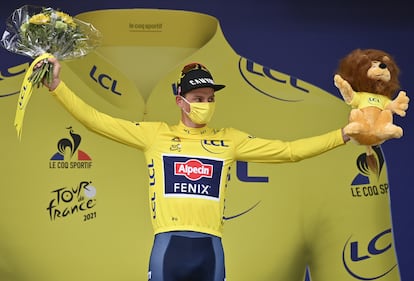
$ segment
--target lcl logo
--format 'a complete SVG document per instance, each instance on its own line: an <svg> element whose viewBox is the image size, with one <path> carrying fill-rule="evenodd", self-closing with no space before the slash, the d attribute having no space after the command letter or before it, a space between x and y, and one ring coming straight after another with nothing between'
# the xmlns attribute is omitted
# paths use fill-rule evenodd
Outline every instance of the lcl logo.
<svg viewBox="0 0 414 281"><path fill-rule="evenodd" d="M96 65L94 65L91 70L90 73L90 77L103 88L110 91L115 94L120 96L123 94L117 90L118 80L114 79L109 75L104 73L99 73L98 69Z"/></svg>
<svg viewBox="0 0 414 281"><path fill-rule="evenodd" d="M390 273L397 265L390 263L388 268L384 267L384 260L389 257L384 255L392 249L392 244L391 229L386 229L373 237L368 241L355 240L351 241L352 235L346 242L343 249L342 258L344 266L347 272L355 278L362 280L376 280ZM364 272L361 272L361 263L363 263L365 268ZM376 267L378 267L378 272L373 273ZM389 260L393 260L391 257ZM381 266L375 266L380 264Z"/></svg>
<svg viewBox="0 0 414 281"><path fill-rule="evenodd" d="M302 95L310 92L305 83L295 77L276 71L264 66L262 66L248 59L241 57L239 61L239 70L242 77L250 86L260 93L277 100L288 102L299 102L303 100L305 96ZM276 88L281 87L283 88Z"/></svg>

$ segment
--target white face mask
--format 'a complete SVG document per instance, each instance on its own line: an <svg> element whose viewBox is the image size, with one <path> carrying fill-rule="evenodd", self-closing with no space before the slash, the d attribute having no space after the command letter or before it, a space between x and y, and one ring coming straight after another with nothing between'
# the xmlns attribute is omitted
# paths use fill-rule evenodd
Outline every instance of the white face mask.
<svg viewBox="0 0 414 281"><path fill-rule="evenodd" d="M197 102L191 103L183 97L181 97L184 101L190 105L190 112L186 112L183 108L183 110L187 115L193 123L201 125L206 124L210 121L214 113L215 109L215 102Z"/></svg>

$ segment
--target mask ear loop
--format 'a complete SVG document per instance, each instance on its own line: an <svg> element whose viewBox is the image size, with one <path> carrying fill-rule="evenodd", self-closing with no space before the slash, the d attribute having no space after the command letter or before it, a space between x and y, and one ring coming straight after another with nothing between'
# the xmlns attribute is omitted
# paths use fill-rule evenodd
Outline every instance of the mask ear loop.
<svg viewBox="0 0 414 281"><path fill-rule="evenodd" d="M183 101L189 105L190 109L189 113L188 111L187 113L184 108L181 108L181 109L185 114L189 115L191 111L191 104L185 97L180 95L180 97Z"/></svg>

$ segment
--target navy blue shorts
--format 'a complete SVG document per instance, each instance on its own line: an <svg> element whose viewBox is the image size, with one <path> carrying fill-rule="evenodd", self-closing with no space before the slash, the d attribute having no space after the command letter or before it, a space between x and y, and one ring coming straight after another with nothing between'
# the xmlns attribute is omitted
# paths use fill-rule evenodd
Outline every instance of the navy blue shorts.
<svg viewBox="0 0 414 281"><path fill-rule="evenodd" d="M225 281L225 274L224 255L222 243L220 237L202 233L185 231L160 233L155 236L149 263L148 280L153 281Z"/></svg>

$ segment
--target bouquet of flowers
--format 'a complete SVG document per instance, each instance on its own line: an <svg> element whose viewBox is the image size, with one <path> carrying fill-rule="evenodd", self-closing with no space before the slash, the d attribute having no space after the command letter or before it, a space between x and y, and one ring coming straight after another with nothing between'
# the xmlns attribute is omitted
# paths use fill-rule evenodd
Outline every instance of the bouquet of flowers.
<svg viewBox="0 0 414 281"><path fill-rule="evenodd" d="M31 95L33 86L39 87L43 80L46 79L50 82L53 73L52 64L48 63L48 58L53 56L60 60L64 60L78 58L87 54L99 45L102 37L99 31L92 25L74 18L63 12L54 9L29 5L25 5L13 12L6 22L6 28L0 42L1 46L7 50L14 53L28 56L34 59L26 73L20 92L16 113L15 124L19 138L21 135L22 124L26 106ZM43 62L40 67L34 68L39 62Z"/></svg>

